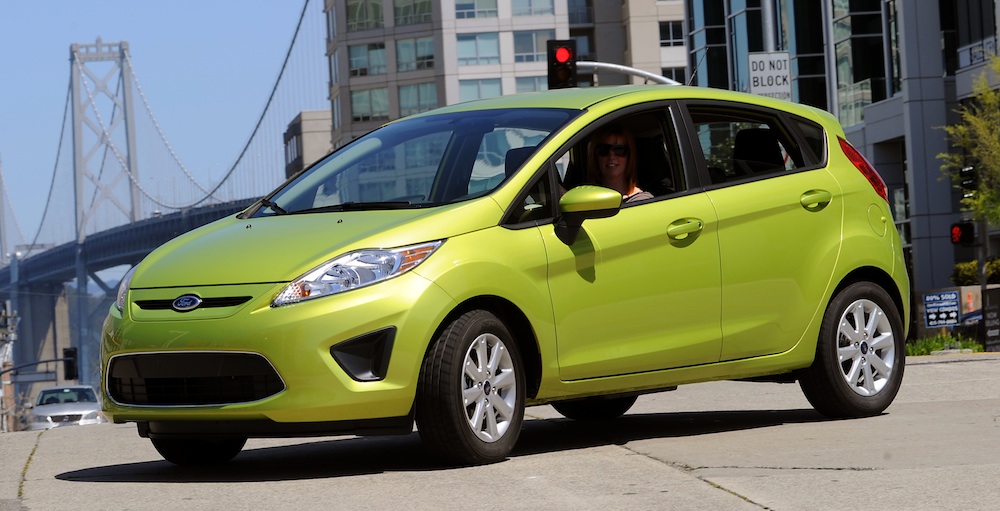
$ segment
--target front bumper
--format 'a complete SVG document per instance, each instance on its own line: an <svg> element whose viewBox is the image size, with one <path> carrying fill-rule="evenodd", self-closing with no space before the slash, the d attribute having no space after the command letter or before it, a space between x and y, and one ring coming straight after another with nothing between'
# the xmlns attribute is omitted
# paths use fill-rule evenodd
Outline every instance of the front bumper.
<svg viewBox="0 0 1000 511"><path fill-rule="evenodd" d="M138 422L152 425L153 432L181 428L181 423L215 421L222 430L246 428L251 436L265 436L266 431L289 430L289 434L333 432L341 426L351 429L377 419L409 417L425 348L445 313L455 306L451 298L434 284L412 272L372 286L275 309L269 303L285 284L131 290L125 315L113 308L105 322L102 343L102 391L105 396L105 413L112 422ZM143 310L135 302L171 300L186 293L207 297L220 294L253 296L250 300L236 306L182 313L169 310ZM394 333L388 346L368 337L387 331Z"/></svg>

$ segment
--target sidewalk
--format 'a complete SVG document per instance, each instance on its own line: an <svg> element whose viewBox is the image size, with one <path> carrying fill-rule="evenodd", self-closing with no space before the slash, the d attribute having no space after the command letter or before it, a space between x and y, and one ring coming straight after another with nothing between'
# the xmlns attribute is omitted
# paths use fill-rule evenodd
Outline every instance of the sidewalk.
<svg viewBox="0 0 1000 511"><path fill-rule="evenodd" d="M27 511L20 501L25 485L31 486L37 500L40 488L47 489L40 494L53 501L60 499L68 506L72 503L99 502L105 485L85 485L89 476L81 476L73 471L82 471L90 475L105 470L130 472L151 463L160 464L162 460L147 440L136 435L134 424L104 424L93 426L77 426L45 431L23 431L0 434L0 511ZM929 374L936 375L949 374L949 364L961 362L982 362L987 365L974 364L984 368L1000 363L1000 353L958 353L954 354L913 357L906 358L907 366L927 366L942 363L941 367L927 367L911 374ZM159 492L168 496L177 487L168 477L165 484L143 486L144 492ZM927 388L939 388L939 384L933 381L929 383L911 377L912 385L909 390L922 396ZM65 481L73 482L74 495L54 496L52 492L66 487ZM52 474L74 473L74 476L57 481ZM906 408L906 401L896 398L901 414ZM833 421L821 427L835 428L842 423ZM669 443L671 435L665 435L662 440ZM713 410L713 403L706 403L707 410ZM567 455L575 450L567 448L562 454ZM525 462L532 457L523 457L518 463ZM293 473L289 480L297 480L298 476ZM559 454L552 454L553 459L558 459ZM304 481L312 481L311 477L304 477ZM904 390L908 382L904 376ZM695 437L688 442L698 442ZM317 474L325 474L321 468ZM177 481L189 481L182 477ZM988 372L996 374L991 367ZM94 469L95 463L102 466ZM326 478L317 476L316 480Z"/></svg>

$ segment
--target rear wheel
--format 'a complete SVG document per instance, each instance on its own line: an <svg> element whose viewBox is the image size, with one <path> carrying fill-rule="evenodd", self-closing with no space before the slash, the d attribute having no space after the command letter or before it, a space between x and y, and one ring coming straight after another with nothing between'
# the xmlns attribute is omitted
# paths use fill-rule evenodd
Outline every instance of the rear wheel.
<svg viewBox="0 0 1000 511"><path fill-rule="evenodd" d="M484 310L475 310L463 314L444 329L427 354L421 370L416 405L416 422L421 439L433 450L444 457L461 463L476 464L490 463L504 459L513 448L519 435L524 412L524 381L523 368L517 347L507 327L493 314Z"/></svg>
<svg viewBox="0 0 1000 511"><path fill-rule="evenodd" d="M804 394L817 411L831 417L842 418L872 416L883 412L891 403L897 393L902 380L905 362L905 342L900 314L888 294L880 287L872 283L863 282L853 284L839 292L829 305L823 319L813 365L801 372L799 381Z"/></svg>
<svg viewBox="0 0 1000 511"><path fill-rule="evenodd" d="M172 463L179 465L205 465L225 463L231 460L241 451L246 441L246 437L227 437L225 438L162 438L150 439L153 445L163 458Z"/></svg>
<svg viewBox="0 0 1000 511"><path fill-rule="evenodd" d="M624 397L594 397L570 401L552 403L553 408L565 417L576 420L599 420L616 418L626 413L637 400L637 396L628 396Z"/></svg>

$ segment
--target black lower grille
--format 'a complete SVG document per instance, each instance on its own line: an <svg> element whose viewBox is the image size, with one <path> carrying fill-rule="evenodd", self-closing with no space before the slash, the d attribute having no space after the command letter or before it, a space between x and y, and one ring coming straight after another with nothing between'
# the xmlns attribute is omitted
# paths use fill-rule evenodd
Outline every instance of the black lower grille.
<svg viewBox="0 0 1000 511"><path fill-rule="evenodd" d="M230 404L256 401L284 391L284 383L269 362L259 354L223 352L189 352L177 353L165 352L117 356L111 360L108 372L108 389L110 397L117 403L129 405L168 406L189 406Z"/></svg>

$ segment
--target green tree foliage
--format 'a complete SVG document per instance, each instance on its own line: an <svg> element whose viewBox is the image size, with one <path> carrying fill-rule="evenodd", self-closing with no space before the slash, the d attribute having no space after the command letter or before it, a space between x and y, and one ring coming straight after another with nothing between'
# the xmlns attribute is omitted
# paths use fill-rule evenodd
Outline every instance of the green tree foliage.
<svg viewBox="0 0 1000 511"><path fill-rule="evenodd" d="M987 77L987 72L983 72L974 85L974 98L960 108L961 122L944 128L947 132L952 145L957 151L939 154L938 158L944 161L941 169L952 176L953 183L959 183L959 171L964 167L971 165L975 167L978 180L978 187L974 194L962 199L962 203L976 220L986 220L993 225L1000 225L1000 90L991 89ZM994 74L1000 75L1000 57L993 56L989 66Z"/></svg>
<svg viewBox="0 0 1000 511"><path fill-rule="evenodd" d="M978 261L973 261L958 263L954 266L951 278L952 282L957 286L979 286L978 267ZM987 284L1000 284L1000 259L991 259L986 262Z"/></svg>

